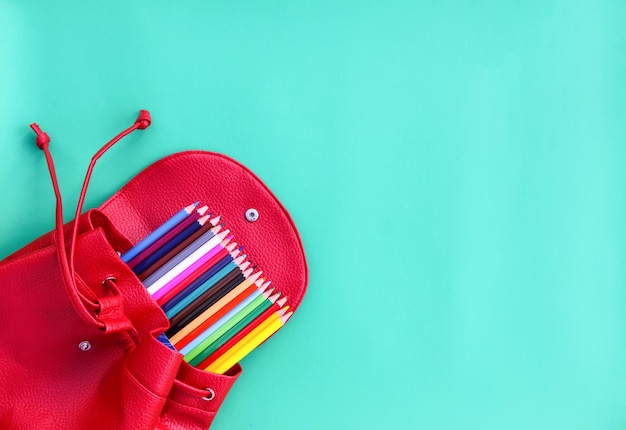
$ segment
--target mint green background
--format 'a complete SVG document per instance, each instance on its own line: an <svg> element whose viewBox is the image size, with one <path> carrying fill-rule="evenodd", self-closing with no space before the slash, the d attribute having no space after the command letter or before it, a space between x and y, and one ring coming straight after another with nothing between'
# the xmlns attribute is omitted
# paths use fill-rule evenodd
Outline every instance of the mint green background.
<svg viewBox="0 0 626 430"><path fill-rule="evenodd" d="M139 108L151 109L154 125L113 149L99 165L86 203L94 207L149 163L175 151L193 148L221 151L243 162L259 174L289 208L302 234L310 265L310 290L298 313L281 334L243 361L245 371L217 417L213 429L626 429L625 186L626 2L620 0L444 1L186 1L68 1L0 0L0 171L2 204L0 254L6 255L53 227L53 197L41 153L35 148L28 124L36 120L50 134L66 204L74 206L89 157L103 142L133 121Z"/></svg>

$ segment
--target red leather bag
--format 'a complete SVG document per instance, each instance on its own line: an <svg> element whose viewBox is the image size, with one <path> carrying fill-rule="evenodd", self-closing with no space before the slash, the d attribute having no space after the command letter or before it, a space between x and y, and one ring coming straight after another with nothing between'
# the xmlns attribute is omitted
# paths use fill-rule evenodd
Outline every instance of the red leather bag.
<svg viewBox="0 0 626 430"><path fill-rule="evenodd" d="M207 429L228 392L242 371L238 364L222 376L191 367L182 360L182 356L155 339L169 327L167 318L139 280L117 255L126 251L189 202L200 200L222 217L255 264L264 271L277 290L288 296L292 311L297 308L306 290L307 268L301 241L289 214L273 194L250 170L224 155L202 151L183 152L166 157L145 169L98 208L82 213L82 203L95 162L108 149L126 134L150 126L148 111L141 111L136 122L97 152L88 170L74 221L63 226L61 198L48 145L50 140L34 123L39 148L45 152L57 199L56 228L0 262L0 385L0 429ZM250 208L256 208L260 216L256 222L246 221L245 212Z"/></svg>

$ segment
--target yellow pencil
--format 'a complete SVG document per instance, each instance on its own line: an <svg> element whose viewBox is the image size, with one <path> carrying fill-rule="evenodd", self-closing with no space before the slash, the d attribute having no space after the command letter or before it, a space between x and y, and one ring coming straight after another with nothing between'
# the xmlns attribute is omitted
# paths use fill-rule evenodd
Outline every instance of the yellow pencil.
<svg viewBox="0 0 626 430"><path fill-rule="evenodd" d="M237 344L205 369L207 371L215 373L222 374L227 371L248 354L271 336L283 326L293 314L293 311L279 317L279 311L274 314L266 321L246 336Z"/></svg>
<svg viewBox="0 0 626 430"><path fill-rule="evenodd" d="M184 327L178 332L170 338L170 342L175 345L210 318L230 302L254 283L259 287L261 286L256 283L260 281L259 276L263 273L260 271L247 278L227 294Z"/></svg>

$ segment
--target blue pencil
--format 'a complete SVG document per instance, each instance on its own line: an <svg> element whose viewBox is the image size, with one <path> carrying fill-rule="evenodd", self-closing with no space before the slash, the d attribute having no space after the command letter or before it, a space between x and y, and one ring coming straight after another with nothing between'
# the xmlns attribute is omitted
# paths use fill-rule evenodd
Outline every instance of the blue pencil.
<svg viewBox="0 0 626 430"><path fill-rule="evenodd" d="M219 329L223 324L229 321L233 317L264 292L258 289L250 295L215 323L209 327L182 349L179 352L184 355L188 353L192 350L209 336ZM273 290L270 290L267 295L268 298Z"/></svg>
<svg viewBox="0 0 626 430"><path fill-rule="evenodd" d="M198 206L199 202L194 203L194 204L187 206L151 233L145 238L124 254L121 257L124 262L128 262L170 230L192 213L193 210Z"/></svg>
<svg viewBox="0 0 626 430"><path fill-rule="evenodd" d="M132 269L137 274L141 273L173 249L203 226L208 219L203 217L187 227L155 252ZM211 225L215 227L216 223Z"/></svg>
<svg viewBox="0 0 626 430"><path fill-rule="evenodd" d="M163 311L167 312L190 293L194 291L221 270L227 265L234 260L233 255L231 254L227 254L199 277L165 303L162 306Z"/></svg>
<svg viewBox="0 0 626 430"><path fill-rule="evenodd" d="M210 288L218 282L225 276L238 267L239 264L244 261L245 256L241 256L235 261L229 263L220 270L197 289L189 293L180 301L165 313L170 320L205 291Z"/></svg>
<svg viewBox="0 0 626 430"><path fill-rule="evenodd" d="M143 284L148 288L178 264L196 251L212 239L217 235L220 234L225 237L224 232L219 233L222 227L219 225L205 232L199 237L153 273L143 280Z"/></svg>

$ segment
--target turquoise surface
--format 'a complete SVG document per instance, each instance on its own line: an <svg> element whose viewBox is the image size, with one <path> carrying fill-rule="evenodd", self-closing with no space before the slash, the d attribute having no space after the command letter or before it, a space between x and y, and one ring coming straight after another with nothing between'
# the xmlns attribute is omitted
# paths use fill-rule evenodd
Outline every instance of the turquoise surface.
<svg viewBox="0 0 626 430"><path fill-rule="evenodd" d="M211 429L356 429L543 429L626 429L625 151L626 85L626 2L620 0L380 1L111 1L107 2L0 0L0 233L0 255L7 255L53 227L54 201L42 154L35 148L28 124L35 120L50 134L65 202L73 208L89 158L109 138L135 119L140 107L152 111L153 125L114 148L99 164L86 203L95 207L149 163L178 150L198 148L223 152L246 164L270 186L291 212L302 234L310 265L309 294L286 329L243 361L244 373L225 402Z"/></svg>

